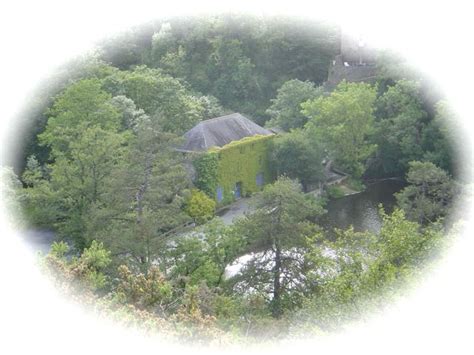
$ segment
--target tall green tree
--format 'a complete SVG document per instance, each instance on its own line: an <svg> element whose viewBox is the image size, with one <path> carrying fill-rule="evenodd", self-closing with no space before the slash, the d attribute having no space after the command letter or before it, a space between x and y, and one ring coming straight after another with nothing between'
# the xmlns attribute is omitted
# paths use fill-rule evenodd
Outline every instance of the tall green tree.
<svg viewBox="0 0 474 355"><path fill-rule="evenodd" d="M272 104L265 112L270 116L270 120L266 122L266 127L278 127L286 131L297 128L303 128L309 118L301 112L301 104L309 100L313 100L322 95L323 91L321 87L316 87L314 83L307 81L301 81L297 79L293 79L286 82L278 89L276 98L271 100Z"/></svg>
<svg viewBox="0 0 474 355"><path fill-rule="evenodd" d="M98 79L83 79L67 87L55 100L53 105L47 112L49 117L44 132L39 135L40 143L51 148L51 159L61 155L68 154L70 144L78 140L84 130L91 126L96 126L100 128L111 132L119 130L121 124L120 119L120 113L118 109L112 105L111 100L112 96L102 89L102 82Z"/></svg>
<svg viewBox="0 0 474 355"><path fill-rule="evenodd" d="M428 117L427 113L424 109L420 91L420 83L408 80L399 80L377 99L377 112L378 120L376 124L377 132L374 136L374 141L378 144L379 148L377 156L381 163L382 169L388 174L399 174L405 172L408 166L408 162L414 160L422 160L424 152L422 142L424 128Z"/></svg>
<svg viewBox="0 0 474 355"><path fill-rule="evenodd" d="M57 97L48 113L49 117L45 130L39 137L42 144L50 148L49 163L42 167L34 158L28 159L27 168L22 177L27 186L25 193L25 204L28 215L36 222L55 227L59 236L72 240L78 249L83 249L86 245L84 237L85 226L91 206L100 202L103 196L105 183L112 168L120 159L127 137L127 133L119 133L121 126L120 111L111 104L111 95L103 90L99 79L84 79L71 84Z"/></svg>
<svg viewBox="0 0 474 355"><path fill-rule="evenodd" d="M328 150L331 157L340 168L358 178L365 172L365 163L368 157L375 152L376 146L369 143L368 138L374 131L374 105L376 97L375 88L365 83L350 83L342 81L328 97L320 97L302 104L304 114L310 118L306 126L309 133L322 142Z"/></svg>
<svg viewBox="0 0 474 355"><path fill-rule="evenodd" d="M241 41L237 39L227 40L222 37L217 37L212 41L213 51L210 57L208 72L209 77L213 83L212 94L218 98L226 107L245 112L250 110L249 104L244 101L250 99L255 95L259 95L258 87L255 74L255 66L248 57L244 54Z"/></svg>
<svg viewBox="0 0 474 355"><path fill-rule="evenodd" d="M317 227L307 219L322 213L322 208L309 199L301 191L299 184L286 177L281 177L274 184L266 186L264 191L255 197L255 203L256 211L237 222L237 231L247 242L252 250L258 250L245 265L240 275L234 278L235 284L233 290L244 293L253 290L265 297L269 304L273 317L277 318L281 317L285 310L294 307L303 291L301 287L308 267L302 255L302 248L306 247L307 237L311 236Z"/></svg>
<svg viewBox="0 0 474 355"><path fill-rule="evenodd" d="M221 220L216 218L196 230L196 233L190 233L175 239L174 246L170 248L168 253L169 257L168 261L171 275L175 279L180 280L183 286L190 285L195 286L205 282L208 287L225 287L225 275L226 267L231 263L244 251L245 245L245 239L234 230L233 226L227 226L223 224Z"/></svg>
<svg viewBox="0 0 474 355"><path fill-rule="evenodd" d="M426 267L442 249L442 242L447 236L437 227L421 227L417 222L411 221L406 217L404 211L397 208L390 215L381 210L382 224L380 232L376 235L369 232L360 233L353 230L336 230L335 237L330 239L325 238L315 250L314 255L318 260L319 272L310 276L316 275L317 286L314 291L305 298L304 306L295 312L293 321L303 322L316 325L319 329L328 330L338 329L349 321L353 321L386 305L388 300L393 300L404 292L406 285L424 272Z"/></svg>
<svg viewBox="0 0 474 355"><path fill-rule="evenodd" d="M322 164L324 153L322 148L316 139L312 139L308 137L308 133L301 130L293 130L292 132L277 136L273 141L271 156L272 163L276 171L278 176L285 175L293 179L298 179L301 183L306 192L311 184L323 181L324 177L324 168Z"/></svg>
<svg viewBox="0 0 474 355"><path fill-rule="evenodd" d="M409 169L406 178L409 185L400 192L395 195L399 205L406 213L409 218L421 224L426 224L430 222L435 222L437 218L445 217L451 210L455 193L455 185L447 173L430 162L424 162L414 161L409 163Z"/></svg>
<svg viewBox="0 0 474 355"><path fill-rule="evenodd" d="M107 131L97 126L85 127L80 124L81 133L73 133L77 138L68 144L67 154L56 152L55 161L47 165L43 170L30 160L22 179L29 184L25 191L26 195L25 204L30 217L36 222L45 223L55 227L60 237L72 240L78 249L84 248L87 244L84 238L85 228L92 206L102 203L112 169L121 161L125 143L127 139L124 134Z"/></svg>
<svg viewBox="0 0 474 355"><path fill-rule="evenodd" d="M192 95L180 81L174 78L158 69L152 69L145 66L138 66L132 71L120 71L104 79L103 87L115 96L124 95L132 100L138 109L143 109L148 116L154 121L158 122L164 131L180 134L191 128L199 121L204 118L205 109L198 96Z"/></svg>
<svg viewBox="0 0 474 355"><path fill-rule="evenodd" d="M190 182L179 154L172 149L177 142L177 137L173 134L161 131L160 127L146 122L138 128L136 135L131 140L128 148L117 165L110 171L103 202L92 209L86 232L88 239L102 240L114 254L122 257L141 272L146 272L153 263L159 262L169 238L180 231L183 226L192 220L184 211L184 203L190 187Z"/></svg>
<svg viewBox="0 0 474 355"><path fill-rule="evenodd" d="M435 105L435 115L432 121L429 122L423 132L424 160L429 161L457 177L462 178L463 174L472 170L472 165L468 155L464 156L463 146L459 143L467 140L459 120L452 107L446 101L442 100Z"/></svg>

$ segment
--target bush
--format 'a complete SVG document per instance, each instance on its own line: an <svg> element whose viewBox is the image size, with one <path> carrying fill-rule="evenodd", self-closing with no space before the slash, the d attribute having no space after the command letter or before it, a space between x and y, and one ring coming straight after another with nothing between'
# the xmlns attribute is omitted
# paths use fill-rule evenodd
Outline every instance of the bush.
<svg viewBox="0 0 474 355"><path fill-rule="evenodd" d="M197 189L193 189L190 198L187 203L186 209L185 209L189 216L191 216L197 224L202 224L211 219L214 215L216 204L216 202L209 197L203 192Z"/></svg>
<svg viewBox="0 0 474 355"><path fill-rule="evenodd" d="M345 183L350 189L361 192L361 191L365 190L365 186L360 180L352 178L348 178Z"/></svg>
<svg viewBox="0 0 474 355"><path fill-rule="evenodd" d="M339 198L345 196L345 194L343 190L339 187L334 185L332 186L328 186L326 190L327 193L330 198Z"/></svg>

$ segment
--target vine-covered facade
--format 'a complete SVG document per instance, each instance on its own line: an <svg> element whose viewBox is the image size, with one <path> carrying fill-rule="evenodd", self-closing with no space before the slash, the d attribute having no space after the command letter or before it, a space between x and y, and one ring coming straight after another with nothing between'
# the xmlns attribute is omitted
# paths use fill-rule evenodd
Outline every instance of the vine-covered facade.
<svg viewBox="0 0 474 355"><path fill-rule="evenodd" d="M180 151L191 154L195 171L194 182L197 187L214 199L220 205L224 205L242 197L246 197L262 189L264 185L274 180L274 173L271 167L269 156L271 141L274 136L271 132L261 127L239 114L233 114L202 122L185 134L186 142Z"/></svg>
<svg viewBox="0 0 474 355"><path fill-rule="evenodd" d="M273 136L254 136L244 138L238 141L235 141L221 148L212 148L208 154L217 154L218 159L216 190L215 196L216 200L219 204L226 204L233 201L238 198L251 195L253 193L261 190L265 184L274 180L273 174L269 160L269 150L270 142Z"/></svg>

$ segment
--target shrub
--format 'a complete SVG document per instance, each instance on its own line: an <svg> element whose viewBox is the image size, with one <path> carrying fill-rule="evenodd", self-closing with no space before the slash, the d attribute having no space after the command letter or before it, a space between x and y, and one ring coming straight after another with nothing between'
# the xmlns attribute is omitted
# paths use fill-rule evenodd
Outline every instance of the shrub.
<svg viewBox="0 0 474 355"><path fill-rule="evenodd" d="M203 192L197 189L191 191L191 195L186 207L186 211L194 220L198 224L202 224L211 219L214 215L215 208L217 203L209 197Z"/></svg>

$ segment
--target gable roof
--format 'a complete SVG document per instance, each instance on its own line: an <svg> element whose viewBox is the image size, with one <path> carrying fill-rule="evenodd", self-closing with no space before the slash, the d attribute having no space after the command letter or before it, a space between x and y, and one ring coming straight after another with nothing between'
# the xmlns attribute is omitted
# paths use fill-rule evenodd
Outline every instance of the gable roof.
<svg viewBox="0 0 474 355"><path fill-rule="evenodd" d="M199 122L196 126L184 134L185 142L178 150L186 152L199 151L205 151L212 147L221 147L233 141L239 140L245 137L257 135L270 135L274 133L258 125L239 113L233 113L231 114L214 118Z"/></svg>

